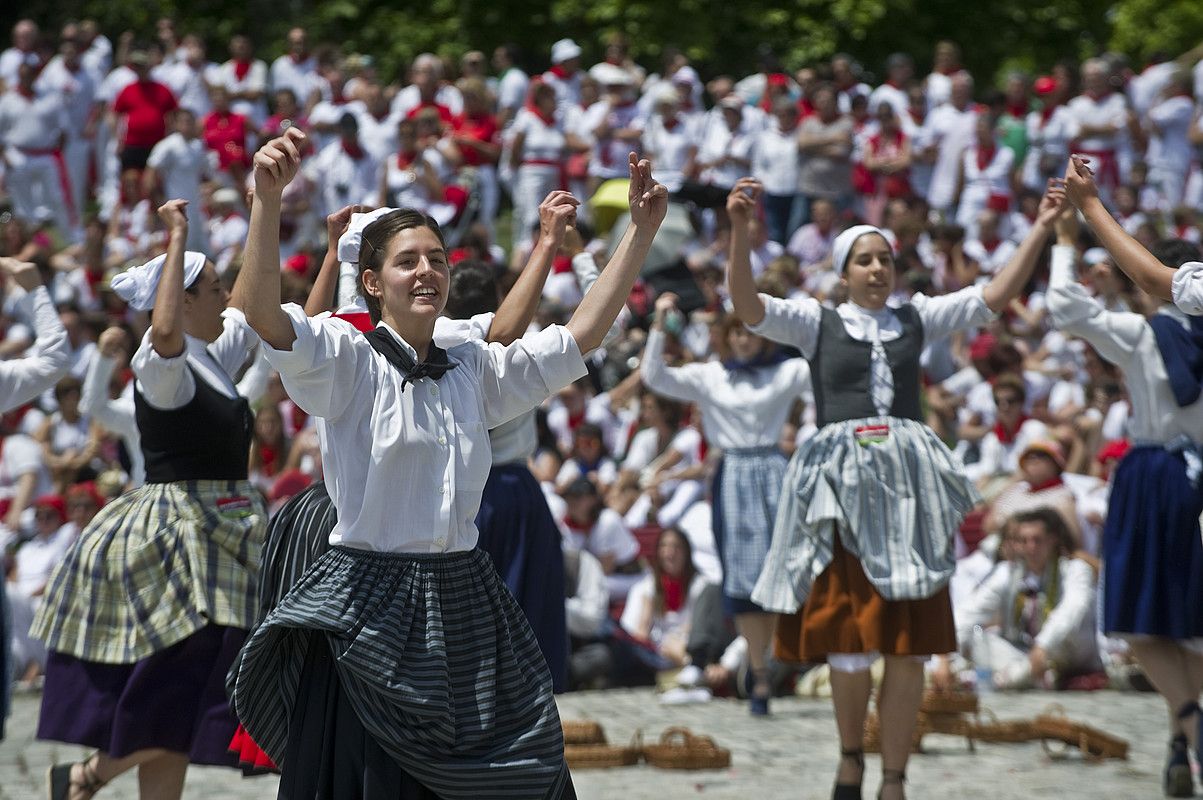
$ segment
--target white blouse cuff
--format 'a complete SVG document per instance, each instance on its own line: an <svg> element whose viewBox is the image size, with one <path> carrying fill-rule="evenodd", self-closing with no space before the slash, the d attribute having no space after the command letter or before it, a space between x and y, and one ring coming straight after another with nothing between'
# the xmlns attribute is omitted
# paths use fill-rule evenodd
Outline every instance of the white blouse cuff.
<svg viewBox="0 0 1203 800"><path fill-rule="evenodd" d="M289 350L278 350L265 341L263 343L263 352L269 363L280 373L296 373L305 371L313 365L317 343L313 326L327 324L323 321L310 320L301 307L294 303L283 305L282 310L286 313L294 329L295 338Z"/></svg>
<svg viewBox="0 0 1203 800"><path fill-rule="evenodd" d="M1172 299L1179 309L1189 315L1203 315L1203 262L1186 262L1177 269L1172 279Z"/></svg>

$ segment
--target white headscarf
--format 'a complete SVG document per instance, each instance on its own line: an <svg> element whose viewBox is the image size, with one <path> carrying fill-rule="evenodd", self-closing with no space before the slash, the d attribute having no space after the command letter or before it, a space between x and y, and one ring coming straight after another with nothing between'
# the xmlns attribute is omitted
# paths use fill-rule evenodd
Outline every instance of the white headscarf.
<svg viewBox="0 0 1203 800"><path fill-rule="evenodd" d="M832 244L832 267L837 274L841 275L845 272L846 263L855 242L862 236L873 233L880 234L888 243L889 240L881 229L871 225L857 225L849 228L838 235Z"/></svg>
<svg viewBox="0 0 1203 800"><path fill-rule="evenodd" d="M358 265L363 231L370 223L383 216L399 209L385 207L366 213L358 213L352 215L348 228L338 240L337 254L339 261Z"/></svg>
<svg viewBox="0 0 1203 800"><path fill-rule="evenodd" d="M131 268L113 277L110 285L114 292L124 299L131 308L138 311L146 311L152 309L154 305L158 287L167 256L163 254L140 266ZM206 262L206 255L193 251L186 251L184 255L184 287L188 288L197 280Z"/></svg>

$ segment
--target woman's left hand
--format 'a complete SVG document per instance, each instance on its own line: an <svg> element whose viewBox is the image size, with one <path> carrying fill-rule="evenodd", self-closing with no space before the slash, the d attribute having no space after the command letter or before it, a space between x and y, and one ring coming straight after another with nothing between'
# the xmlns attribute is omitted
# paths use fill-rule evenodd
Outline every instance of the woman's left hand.
<svg viewBox="0 0 1203 800"><path fill-rule="evenodd" d="M629 156L630 185L628 196L632 223L638 228L654 233L662 223L667 211L668 199L668 192L665 186L657 182L651 175L651 163L646 159L639 160L633 151Z"/></svg>

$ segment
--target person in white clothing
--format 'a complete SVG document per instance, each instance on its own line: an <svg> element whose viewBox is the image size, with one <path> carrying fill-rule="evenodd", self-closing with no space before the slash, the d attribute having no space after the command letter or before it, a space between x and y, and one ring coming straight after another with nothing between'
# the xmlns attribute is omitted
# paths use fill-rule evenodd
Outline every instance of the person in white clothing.
<svg viewBox="0 0 1203 800"><path fill-rule="evenodd" d="M1100 59L1091 59L1082 64L1081 73L1083 93L1071 100L1067 106L1074 116L1078 137L1074 145L1074 152L1090 157L1099 178L1099 187L1105 200L1109 200L1112 191L1124 181L1126 176L1121 175L1119 152L1125 138L1129 111L1126 97L1121 93L1112 91L1108 81L1108 66Z"/></svg>
<svg viewBox="0 0 1203 800"><path fill-rule="evenodd" d="M1010 210L1011 194L1011 174L1015 158L1015 151L998 143L995 127L997 119L991 114L979 114L975 120L974 141L965 151L961 159L961 164L956 222L964 228L969 239L978 238L978 218L982 211L990 209L1004 215Z"/></svg>
<svg viewBox="0 0 1203 800"><path fill-rule="evenodd" d="M497 47L494 52L492 62L494 68L498 73L497 85L495 90L498 120L498 127L506 131L513 122L526 100L530 78L517 64L520 59L515 45L505 44Z"/></svg>
<svg viewBox="0 0 1203 800"><path fill-rule="evenodd" d="M914 71L914 63L910 56L904 53L893 53L886 60L887 81L874 89L869 98L869 112L875 114L879 105L886 103L892 107L900 120L905 133L910 134L908 109L910 104L907 89L913 77Z"/></svg>
<svg viewBox="0 0 1203 800"><path fill-rule="evenodd" d="M1024 188L1039 192L1050 179L1062 175L1069 154L1070 144L1078 135L1076 117L1066 104L1069 89L1052 77L1042 76L1033 83L1034 92L1043 100L1043 107L1028 114L1026 124L1028 147L1021 172Z"/></svg>
<svg viewBox="0 0 1203 800"><path fill-rule="evenodd" d="M959 641L965 651L981 649L985 651L969 653L976 662L992 671L995 689L1051 688L1066 679L1102 669L1096 641L1095 624L1096 589L1094 572L1087 562L1071 557L1073 547L1063 518L1054 510L1042 508L1018 513L1012 519L1019 559L998 566L955 612ZM975 626L986 630L981 640L975 640Z"/></svg>
<svg viewBox="0 0 1203 800"><path fill-rule="evenodd" d="M199 120L210 112L212 105L209 97L210 87L224 84L224 76L220 67L207 60L203 42L197 35L189 34L183 38L180 50L184 57L170 63L166 62L152 71L153 79L169 87L180 107L191 110Z"/></svg>
<svg viewBox="0 0 1203 800"><path fill-rule="evenodd" d="M411 117L419 110L426 107L438 107L445 111L439 115L450 117L463 113L463 101L460 92L454 85L444 82L442 61L436 55L429 53L422 53L415 58L410 71L410 84L396 94L393 99L390 110L397 117Z"/></svg>
<svg viewBox="0 0 1203 800"><path fill-rule="evenodd" d="M621 602L634 584L640 579L643 569L639 562L640 546L620 514L605 505L597 486L586 478L578 478L569 485L562 494L566 507L565 514L558 521L563 538L564 551L587 551L601 562L611 602Z"/></svg>
<svg viewBox="0 0 1203 800"><path fill-rule="evenodd" d="M1144 120L1149 137L1146 159L1148 166L1148 182L1160 192L1169 209L1173 210L1182 204L1187 177L1190 173L1192 161L1196 160L1196 152L1189 139L1189 132L1196 115L1195 104L1191 94L1191 79L1185 71L1173 72L1164 92L1160 93Z"/></svg>
<svg viewBox="0 0 1203 800"><path fill-rule="evenodd" d="M264 338L266 352L296 403L329 425L322 449L330 493L339 515L330 550L313 565L243 648L232 685L233 705L250 735L279 764L284 752L303 745L315 757L285 762L282 781L300 794L316 794L331 779L326 768L375 741L368 759L394 783L421 786L443 795L485 794L504 779L545 798L573 797L547 666L515 601L478 550L473 522L491 461L487 430L532 408L554 391L586 373L581 355L599 346L630 290L667 208L667 190L652 181L647 162L630 161L632 225L615 255L566 326L552 326L506 347L471 341L444 351L432 344L434 325L446 302L449 280L446 246L434 221L405 209L384 215L364 229L359 262L360 288L377 328L362 335L337 320L310 320L298 306L281 307L278 244L280 193L298 171L304 135L292 128L255 156L256 197L243 272L249 294L248 320ZM279 713L308 701L311 690L322 684L347 697L352 733L329 739L327 719ZM485 726L470 723L479 747L448 746L462 735L438 736L409 716L416 704L458 725L451 708L494 709ZM344 658L336 670L325 643L333 637L357 636L375 655L350 672ZM356 619L322 622L334 592L369 599ZM463 668L479 661L484 646L495 665L493 683L482 685ZM431 600L402 637L398 608L415 608L423 595ZM442 676L419 696L386 688L431 677ZM286 661L301 669L291 691L279 682ZM349 769L345 778L362 787L364 771ZM483 624L496 638L480 636Z"/></svg>
<svg viewBox="0 0 1203 800"><path fill-rule="evenodd" d="M37 48L40 31L37 23L29 19L21 19L12 28L12 46L0 53L0 79L9 90L17 84L19 67L24 63L35 67L41 62L37 52Z"/></svg>
<svg viewBox="0 0 1203 800"><path fill-rule="evenodd" d="M83 239L78 216L70 205L69 177L63 157L63 150L71 125L64 95L51 90L39 93L35 90L37 67L24 64L18 68L18 82L0 97L0 144L4 146L5 184L12 200L14 215L30 223L45 223L52 220L63 235L76 242Z"/></svg>
<svg viewBox="0 0 1203 800"><path fill-rule="evenodd" d="M316 211L321 214L329 215L348 205L360 203L374 204L379 189L378 176L379 164L361 145L358 138L358 123L354 115L347 113L341 118L339 124L339 138L322 149L306 168L309 178L318 186L319 198Z"/></svg>
<svg viewBox="0 0 1203 800"><path fill-rule="evenodd" d="M126 488L136 488L145 482L145 461L141 450L140 437L135 417L134 382L128 382L117 397L112 397L112 379L119 367L128 364L127 332L118 326L104 330L98 338L96 356L92 359L83 382L80 401L80 411L93 419L103 428L121 438L131 462Z"/></svg>
<svg viewBox="0 0 1203 800"><path fill-rule="evenodd" d="M625 169L624 154L632 150L642 152L642 138L645 122L636 102L636 91L630 72L606 62L595 66L592 74L604 93L602 99L592 105L586 110L582 125L593 143L593 152L589 161L590 186L595 190L603 181L623 176Z"/></svg>
<svg viewBox="0 0 1203 800"><path fill-rule="evenodd" d="M262 125L267 118L268 67L264 61L254 58L253 44L247 36L237 35L231 38L229 45L230 59L220 66L216 75L217 82L225 86L230 98L230 109L235 113L244 116L255 129ZM300 103L301 98L294 95Z"/></svg>
<svg viewBox="0 0 1203 800"><path fill-rule="evenodd" d="M798 114L796 103L788 98L780 98L774 104L771 123L753 136L751 174L764 185L764 202L765 220L769 239L784 245L789 243L801 219L802 211L799 194L800 166L801 156L799 147Z"/></svg>
<svg viewBox="0 0 1203 800"><path fill-rule="evenodd" d="M302 108L309 109L321 98L323 82L319 73L317 59L309 52L307 44L307 34L304 28L294 27L287 32L287 52L273 61L270 70L270 83L273 91L285 88L292 90Z"/></svg>
<svg viewBox="0 0 1203 800"><path fill-rule="evenodd" d="M510 131L510 165L514 175L512 195L514 204L512 242L526 241L537 223L539 205L550 192L562 187L564 166L568 144L568 136L563 115L558 111L555 89L544 81L532 85L529 103L518 112Z"/></svg>
<svg viewBox="0 0 1203 800"><path fill-rule="evenodd" d="M957 193L958 178L964 152L972 145L979 113L972 101L973 82L966 72L952 76L950 101L939 104L930 112L926 125L931 133L931 144L939 148L932 174L927 199L932 208L947 215L953 211Z"/></svg>
<svg viewBox="0 0 1203 800"><path fill-rule="evenodd" d="M560 39L553 44L551 52L551 68L542 75L542 80L555 90L557 108L562 114L567 114L569 108L577 106L581 103L581 83L586 73L581 69L581 59L582 51L579 45L571 39Z"/></svg>
<svg viewBox="0 0 1203 800"><path fill-rule="evenodd" d="M35 89L38 93L53 92L62 96L67 109L68 125L62 151L71 188L69 199L72 208L78 213L82 211L89 196L89 172L97 130L103 111L98 101L98 83L82 63L78 26L66 25L62 34L59 54L49 61L36 80Z"/></svg>
<svg viewBox="0 0 1203 800"><path fill-rule="evenodd" d="M672 86L663 86L658 91L654 105L654 111L648 119L642 137L644 153L653 163L659 177L670 192L675 193L681 191L686 175L697 156L696 127L681 112L681 105L678 93Z"/></svg>
<svg viewBox="0 0 1203 800"><path fill-rule="evenodd" d="M1005 266L1013 256L1019 246L1014 240L1003 238L1000 231L1002 219L998 211L991 208L986 208L978 213L976 220L976 236L965 241L963 248L964 256L976 263L978 271L978 282L986 281Z"/></svg>
<svg viewBox="0 0 1203 800"><path fill-rule="evenodd" d="M196 117L191 110L180 108L173 112L172 123L174 130L152 148L142 180L146 196L155 196L155 191L161 189L161 196L182 199L188 201L189 232L188 249L209 254L209 239L201 201L201 183L215 175L217 168L217 155L206 148L198 134Z"/></svg>
<svg viewBox="0 0 1203 800"><path fill-rule="evenodd" d="M970 78L969 73L961 67L961 50L955 43L945 40L936 43L934 50L933 70L924 81L924 86L929 112L952 101L954 83L959 79Z"/></svg>

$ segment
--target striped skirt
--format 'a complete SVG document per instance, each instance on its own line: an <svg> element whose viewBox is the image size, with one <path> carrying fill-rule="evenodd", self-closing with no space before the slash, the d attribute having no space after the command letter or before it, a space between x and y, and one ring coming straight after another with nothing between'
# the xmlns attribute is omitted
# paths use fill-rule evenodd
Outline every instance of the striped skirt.
<svg viewBox="0 0 1203 800"><path fill-rule="evenodd" d="M753 601L774 612L793 613L804 603L816 579L832 562L836 530L846 551L858 560L872 588L888 601L930 598L949 582L955 563L953 540L958 525L980 499L959 461L925 424L905 419L875 418L829 424L797 451L789 464L779 504L768 558L751 596ZM889 425L888 437L863 443L855 431L865 425Z"/></svg>
<svg viewBox="0 0 1203 800"><path fill-rule="evenodd" d="M1103 535L1103 629L1104 633L1143 634L1181 640L1203 637L1203 544L1200 540L1199 514L1203 509L1203 495L1189 480L1183 455L1158 446L1135 446L1116 468Z"/></svg>
<svg viewBox="0 0 1203 800"><path fill-rule="evenodd" d="M335 547L320 558L253 632L229 676L229 689L239 719L253 738L281 768L286 782L291 771L318 768L288 761L288 742L295 737L296 714L310 688L302 683L309 647L329 647L340 686L369 736L408 773L445 800L485 797L559 798L573 796L564 756L562 733L546 665L521 609L502 583L487 555L478 550L436 554L390 554ZM321 737L321 730L301 733Z"/></svg>
<svg viewBox="0 0 1203 800"><path fill-rule="evenodd" d="M723 571L724 604L728 613L751 613L764 611L749 599L769 551L779 497L786 472L787 460L776 447L724 450L722 461L716 472L712 494L712 526Z"/></svg>

